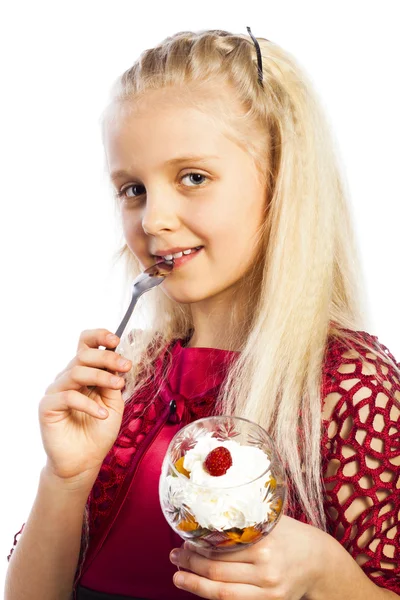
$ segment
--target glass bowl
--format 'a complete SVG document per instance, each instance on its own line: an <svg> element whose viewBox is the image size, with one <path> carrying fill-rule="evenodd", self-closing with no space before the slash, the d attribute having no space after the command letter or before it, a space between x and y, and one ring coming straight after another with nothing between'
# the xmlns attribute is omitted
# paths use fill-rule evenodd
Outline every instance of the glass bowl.
<svg viewBox="0 0 400 600"><path fill-rule="evenodd" d="M286 494L286 476L272 439L262 427L246 419L229 416L214 416L197 420L182 428L172 439L163 461L159 487L160 503L165 518L175 532L195 545L222 552L238 550L255 543L267 535L276 525L284 509Z"/></svg>

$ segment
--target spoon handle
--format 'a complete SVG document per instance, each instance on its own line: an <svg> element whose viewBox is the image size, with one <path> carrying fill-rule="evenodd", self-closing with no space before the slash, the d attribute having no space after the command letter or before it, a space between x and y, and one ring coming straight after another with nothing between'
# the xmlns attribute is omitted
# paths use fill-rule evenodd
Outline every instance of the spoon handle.
<svg viewBox="0 0 400 600"><path fill-rule="evenodd" d="M131 316L134 309L139 298L143 292L133 287L132 299L126 312L122 320L115 333L115 335L120 338ZM89 391L93 390L98 386L86 386ZM116 347L108 350L115 353ZM101 370L107 371L107 369L105 368Z"/></svg>
<svg viewBox="0 0 400 600"><path fill-rule="evenodd" d="M132 299L124 316L122 320L115 333L116 336L120 338L130 318L134 308L141 294L141 292L133 287Z"/></svg>
<svg viewBox="0 0 400 600"><path fill-rule="evenodd" d="M145 292L160 284L173 269L174 263L169 261L167 262L162 261L150 267L136 278L133 283L132 290L132 297L128 308L122 320L115 333L115 335L120 338L130 318L139 297ZM98 386L86 386L89 391L93 390ZM116 348L109 350L115 352ZM108 371L105 368L103 370Z"/></svg>

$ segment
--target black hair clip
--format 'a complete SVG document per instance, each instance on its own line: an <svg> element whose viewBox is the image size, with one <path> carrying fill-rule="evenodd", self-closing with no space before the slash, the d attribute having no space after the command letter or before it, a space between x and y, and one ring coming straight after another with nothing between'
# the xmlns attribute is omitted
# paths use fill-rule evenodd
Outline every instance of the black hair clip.
<svg viewBox="0 0 400 600"><path fill-rule="evenodd" d="M263 88L263 76L262 61L261 52L259 44L257 40L252 33L250 27L247 27L247 30L253 41L256 48L258 67L258 79L259 83Z"/></svg>

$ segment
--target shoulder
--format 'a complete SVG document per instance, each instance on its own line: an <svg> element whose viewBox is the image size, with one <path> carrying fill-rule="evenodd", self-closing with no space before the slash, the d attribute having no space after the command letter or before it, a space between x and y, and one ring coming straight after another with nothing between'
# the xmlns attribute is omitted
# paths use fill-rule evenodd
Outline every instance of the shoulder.
<svg viewBox="0 0 400 600"><path fill-rule="evenodd" d="M400 369L400 365L387 347L379 341L378 337L367 332L363 331L355 331L347 329L339 329L329 336L325 354L324 373L334 373L343 363L350 363L355 360L367 362L378 360L379 364L381 359L394 363L395 367Z"/></svg>
<svg viewBox="0 0 400 600"><path fill-rule="evenodd" d="M400 406L400 365L387 347L379 341L378 337L363 331L342 330L344 334L339 337L334 336L329 339L324 362L322 384L323 408L323 415L326 420L343 416L345 412L361 418L360 410L364 415L370 411L380 412L384 411L387 415L398 419Z"/></svg>
<svg viewBox="0 0 400 600"><path fill-rule="evenodd" d="M379 342L378 338L365 332L349 332L348 339L331 339L327 350L322 383L322 416L327 428L329 440L334 440L335 444L347 442L351 437L360 441L362 437L374 438L375 445L377 438L389 440L398 433L400 412L400 365L386 346ZM382 443L378 446L382 451Z"/></svg>
<svg viewBox="0 0 400 600"><path fill-rule="evenodd" d="M328 340L323 367L323 383L326 393L340 386L340 382L359 378L362 382L377 385L381 384L388 388L393 384L394 389L400 385L400 364L386 346L379 341L378 337L363 331L355 331L342 329L339 335L331 335ZM344 388L349 387L344 384Z"/></svg>

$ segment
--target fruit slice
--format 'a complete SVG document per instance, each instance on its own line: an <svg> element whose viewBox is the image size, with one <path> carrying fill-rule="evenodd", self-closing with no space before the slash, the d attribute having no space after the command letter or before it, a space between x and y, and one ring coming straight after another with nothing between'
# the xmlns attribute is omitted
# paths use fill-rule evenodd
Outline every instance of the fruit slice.
<svg viewBox="0 0 400 600"><path fill-rule="evenodd" d="M178 524L177 528L185 532L190 532L195 530L199 528L199 524L194 519L193 515L189 514L188 514L186 519L184 519Z"/></svg>
<svg viewBox="0 0 400 600"><path fill-rule="evenodd" d="M230 547L234 546L238 544L246 544L257 541L262 537L262 533L254 527L247 527L241 532L228 531L224 532L229 539L222 540L217 543L218 548L225 547Z"/></svg>
<svg viewBox="0 0 400 600"><path fill-rule="evenodd" d="M262 537L262 533L258 530L253 527L246 527L243 532L240 538L240 543L246 544L257 540Z"/></svg>
<svg viewBox="0 0 400 600"><path fill-rule="evenodd" d="M282 504L282 498L278 498L272 505L272 509L275 511L279 514L281 511L283 502Z"/></svg>
<svg viewBox="0 0 400 600"><path fill-rule="evenodd" d="M226 534L230 539L236 541L234 542L239 542L240 539L242 534L237 532L233 532L227 531Z"/></svg>
<svg viewBox="0 0 400 600"><path fill-rule="evenodd" d="M228 539L217 544L218 549L219 548L235 546L238 542L232 539Z"/></svg>
<svg viewBox="0 0 400 600"><path fill-rule="evenodd" d="M274 491L276 488L277 483L275 478L271 477L271 479L270 479L265 483L265 487L270 487L270 490Z"/></svg>
<svg viewBox="0 0 400 600"><path fill-rule="evenodd" d="M283 503L281 498L278 498L271 506L272 510L269 516L269 521L272 522L276 521L282 509L282 507Z"/></svg>
<svg viewBox="0 0 400 600"><path fill-rule="evenodd" d="M229 531L224 531L222 535L227 536L228 539L224 539L216 544L218 548L223 547L229 547L234 546L238 544L241 536L241 532Z"/></svg>
<svg viewBox="0 0 400 600"><path fill-rule="evenodd" d="M186 470L183 466L184 460L184 456L181 457L181 458L176 461L175 465L174 465L176 470L180 473L184 475L188 478L190 477L190 472Z"/></svg>

